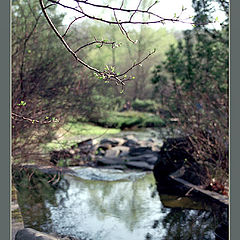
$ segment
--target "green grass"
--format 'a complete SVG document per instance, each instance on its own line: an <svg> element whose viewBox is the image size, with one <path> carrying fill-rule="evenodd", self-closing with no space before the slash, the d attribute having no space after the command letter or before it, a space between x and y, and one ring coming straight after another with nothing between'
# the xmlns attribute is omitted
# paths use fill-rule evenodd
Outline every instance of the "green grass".
<svg viewBox="0 0 240 240"><path fill-rule="evenodd" d="M80 138L95 137L101 136L105 134L108 135L115 134L120 132L120 129L108 128L106 128L87 123L77 122L72 121L74 122L68 123L66 124L62 127L56 132L57 140L54 140L42 146L42 147L46 153L52 150L58 150L62 149L67 148L82 140L77 139L78 137Z"/></svg>
<svg viewBox="0 0 240 240"><path fill-rule="evenodd" d="M95 136L105 134L115 134L119 132L120 131L119 129L109 128L105 128L91 124L87 123L79 123L73 122L65 125L64 124L64 129L69 132L70 135L78 135L87 136L91 135Z"/></svg>
<svg viewBox="0 0 240 240"><path fill-rule="evenodd" d="M144 100L136 99L136 100L132 102L132 108L136 111L145 112L149 112L153 113L157 111L161 106L161 105L152 100L148 99L149 100Z"/></svg>
<svg viewBox="0 0 240 240"><path fill-rule="evenodd" d="M106 135L106 136L119 133L122 129L134 127L161 127L165 125L164 121L157 116L153 114L134 111L127 111L125 112L108 112L107 117L96 120L98 121L95 124L101 125L99 126L94 125L88 123L78 122L74 119L71 119L70 122L61 127L56 133L57 140L55 140L43 145L42 148L44 152L48 152L54 150L66 149L80 141L85 139L89 137L96 137Z"/></svg>
<svg viewBox="0 0 240 240"><path fill-rule="evenodd" d="M125 112L109 112L107 117L98 120L98 124L105 127L118 128L122 129L126 128L137 127L161 127L165 124L163 120L157 116L153 114L144 112L131 111L127 111Z"/></svg>

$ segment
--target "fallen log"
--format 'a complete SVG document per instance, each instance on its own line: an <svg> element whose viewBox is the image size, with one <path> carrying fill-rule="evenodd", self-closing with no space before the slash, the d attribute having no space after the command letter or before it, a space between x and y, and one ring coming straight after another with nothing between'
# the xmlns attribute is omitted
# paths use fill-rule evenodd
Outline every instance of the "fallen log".
<svg viewBox="0 0 240 240"><path fill-rule="evenodd" d="M188 193L193 190L213 199L223 204L228 206L229 204L229 200L227 196L220 194L216 192L210 191L205 189L204 190L202 186L198 186L191 183L181 178L181 175L182 177L184 173L184 169L182 168L177 171L169 175L170 178L175 181L182 184L191 190L188 191Z"/></svg>

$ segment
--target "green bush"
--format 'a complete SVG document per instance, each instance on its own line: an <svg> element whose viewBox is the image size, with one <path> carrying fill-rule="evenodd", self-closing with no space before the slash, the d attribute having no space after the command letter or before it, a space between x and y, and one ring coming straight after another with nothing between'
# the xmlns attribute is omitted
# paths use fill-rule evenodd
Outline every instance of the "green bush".
<svg viewBox="0 0 240 240"><path fill-rule="evenodd" d="M144 119L143 126L144 127L161 127L165 126L165 124L164 120L160 118L157 116L148 116Z"/></svg>
<svg viewBox="0 0 240 240"><path fill-rule="evenodd" d="M132 104L132 106L133 110L143 112L152 112L152 113L157 111L159 106L158 105L155 101L151 100L144 100L136 99Z"/></svg>
<svg viewBox="0 0 240 240"><path fill-rule="evenodd" d="M157 116L150 113L146 113L133 111L127 111L123 112L108 112L108 114L103 118L97 120L99 121L95 123L105 127L118 128L122 129L134 127L161 127L165 125L164 121Z"/></svg>

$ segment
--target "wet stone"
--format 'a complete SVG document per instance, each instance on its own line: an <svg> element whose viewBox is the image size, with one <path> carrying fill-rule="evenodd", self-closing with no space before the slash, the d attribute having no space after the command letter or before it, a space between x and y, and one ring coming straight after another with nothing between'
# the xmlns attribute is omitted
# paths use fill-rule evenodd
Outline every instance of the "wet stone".
<svg viewBox="0 0 240 240"><path fill-rule="evenodd" d="M126 165L131 168L135 168L147 170L153 170L153 165L151 165L145 162L133 161L129 162L126 162Z"/></svg>
<svg viewBox="0 0 240 240"><path fill-rule="evenodd" d="M140 146L140 144L135 140L131 139L127 139L123 144L123 146L134 147Z"/></svg>
<svg viewBox="0 0 240 240"><path fill-rule="evenodd" d="M125 159L128 161L139 161L146 162L150 164L154 164L157 160L158 159L156 155L152 154L143 154L145 155L135 156L130 156Z"/></svg>
<svg viewBox="0 0 240 240"><path fill-rule="evenodd" d="M130 148L130 150L129 155L134 156L138 156L149 153L152 153L152 151L151 147L132 147L134 148Z"/></svg>
<svg viewBox="0 0 240 240"><path fill-rule="evenodd" d="M117 157L121 154L122 155L124 155L128 153L129 151L129 147L123 146L115 146L117 147L113 147L113 148L106 151L105 157L113 157L111 158Z"/></svg>
<svg viewBox="0 0 240 240"><path fill-rule="evenodd" d="M103 158L98 157L97 159L96 157L97 164L98 166L109 165L123 165L124 163L124 161L122 159L118 158L113 158L101 157Z"/></svg>
<svg viewBox="0 0 240 240"><path fill-rule="evenodd" d="M119 143L120 142L115 139L102 139L100 142L100 144L110 144L112 146L117 146Z"/></svg>
<svg viewBox="0 0 240 240"><path fill-rule="evenodd" d="M25 228L20 230L16 233L15 240L69 240L71 239L66 237L62 238L57 237L44 233L40 232L30 228Z"/></svg>

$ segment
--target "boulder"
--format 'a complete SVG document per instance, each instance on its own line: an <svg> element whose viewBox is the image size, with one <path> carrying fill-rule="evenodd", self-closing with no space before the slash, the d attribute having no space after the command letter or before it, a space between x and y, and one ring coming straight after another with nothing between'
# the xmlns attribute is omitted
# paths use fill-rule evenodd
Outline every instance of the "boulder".
<svg viewBox="0 0 240 240"><path fill-rule="evenodd" d="M184 137L180 138L170 138L165 141L158 156L158 159L155 164L154 169L154 175L157 181L163 181L161 180L184 166L184 174L181 178L195 185L200 185L204 184L204 179L200 176L207 174L206 170L203 164L199 163L195 161L191 154L193 151L193 147L188 137ZM201 175L197 174L201 171Z"/></svg>
<svg viewBox="0 0 240 240"><path fill-rule="evenodd" d="M129 151L129 147L125 146L118 146L114 147L106 151L105 156L106 157L113 157L111 158L118 157L119 155L123 156L127 155Z"/></svg>
<svg viewBox="0 0 240 240"><path fill-rule="evenodd" d="M124 161L123 160L119 158L115 158L101 157L97 157L96 160L96 162L98 166L113 165L124 165Z"/></svg>
<svg viewBox="0 0 240 240"><path fill-rule="evenodd" d="M170 138L165 141L158 155L158 159L155 164L154 169L154 175L157 182L161 179L166 177L170 174L176 171L181 168L184 164L186 162L194 162L191 153L192 146L191 143L187 137L182 137L180 138Z"/></svg>
<svg viewBox="0 0 240 240"><path fill-rule="evenodd" d="M153 165L158 159L157 155L155 154L143 154L145 155L136 156L132 156L126 157L127 162L133 161L146 162Z"/></svg>
<svg viewBox="0 0 240 240"><path fill-rule="evenodd" d="M93 149L94 148L93 141L92 139L88 139L84 141L79 142L71 147L76 146L76 150L77 148L81 154L89 154Z"/></svg>
<svg viewBox="0 0 240 240"><path fill-rule="evenodd" d="M100 144L95 148L98 150L104 150L105 151L112 148L112 145L108 143L103 143L105 144Z"/></svg>
<svg viewBox="0 0 240 240"><path fill-rule="evenodd" d="M125 140L129 140L129 139L137 141L137 139L134 134L130 134L132 135L126 135L128 136L124 137Z"/></svg>
<svg viewBox="0 0 240 240"><path fill-rule="evenodd" d="M157 155L155 154L144 154L146 155L142 155L146 158L146 162L150 164L153 164L154 165L158 159Z"/></svg>
<svg viewBox="0 0 240 240"><path fill-rule="evenodd" d="M75 157L73 156L80 155L89 155L94 149L93 141L92 139L88 139L84 141L82 141L80 142L73 145L72 145L70 149L66 149L60 150L59 151L55 150L50 152L50 163L51 161L54 165L58 165L57 164L60 159L71 159Z"/></svg>
<svg viewBox="0 0 240 240"><path fill-rule="evenodd" d="M151 154L152 152L152 151L151 147L131 147L129 153L130 156L139 156L145 154Z"/></svg>
<svg viewBox="0 0 240 240"><path fill-rule="evenodd" d="M100 142L100 144L109 144L114 147L115 145L116 147L119 143L119 141L115 139L102 139Z"/></svg>
<svg viewBox="0 0 240 240"><path fill-rule="evenodd" d="M25 228L18 231L15 236L15 240L69 240L71 239L66 237L62 238L56 237L52 235L40 232L30 228Z"/></svg>
<svg viewBox="0 0 240 240"><path fill-rule="evenodd" d="M114 158L118 157L120 153L120 150L118 149L114 149L115 147L111 149L110 149L105 152L105 157Z"/></svg>
<svg viewBox="0 0 240 240"><path fill-rule="evenodd" d="M71 151L74 152L75 154L79 153L83 154L87 154L92 151L94 147L93 142L93 140L91 139L86 139L86 140L79 142L71 146L71 148L70 153Z"/></svg>
<svg viewBox="0 0 240 240"><path fill-rule="evenodd" d="M159 152L161 148L159 145L154 143L152 146L152 150L156 152Z"/></svg>
<svg viewBox="0 0 240 240"><path fill-rule="evenodd" d="M203 179L201 177L202 174L203 175L207 174L206 170L203 165L200 165L196 163L192 163L191 166L189 166L186 164L184 164L184 168L185 170L183 175L182 178L183 179L190 182L191 183L195 185L199 185L203 184ZM201 172L201 175L199 174L197 173Z"/></svg>
<svg viewBox="0 0 240 240"><path fill-rule="evenodd" d="M153 169L153 165L151 165L145 162L133 161L129 162L127 162L125 163L127 167L131 168L135 168L139 169L148 170L152 171Z"/></svg>
<svg viewBox="0 0 240 240"><path fill-rule="evenodd" d="M114 138L114 140L118 142L118 146L124 145L123 144L125 141L125 139L121 138Z"/></svg>
<svg viewBox="0 0 240 240"><path fill-rule="evenodd" d="M100 144L102 145L98 145L96 146L95 155L102 156L104 156L106 151L106 150L111 149L112 146L109 144Z"/></svg>
<svg viewBox="0 0 240 240"><path fill-rule="evenodd" d="M80 148L89 147L90 145L90 148L93 144L93 140L91 139L86 139L86 140L79 142L71 146L72 149L76 148Z"/></svg>
<svg viewBox="0 0 240 240"><path fill-rule="evenodd" d="M189 160L192 159L191 152L192 154L192 145L188 137L181 137L177 138L169 138L164 141L164 143L161 149L160 154L160 155L164 155L168 157L170 159L182 160L187 159Z"/></svg>
<svg viewBox="0 0 240 240"><path fill-rule="evenodd" d="M136 147L141 145L136 141L138 140L131 139L127 139L123 144L123 146L132 147Z"/></svg>

